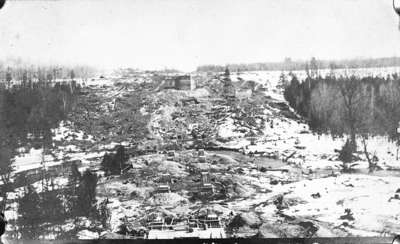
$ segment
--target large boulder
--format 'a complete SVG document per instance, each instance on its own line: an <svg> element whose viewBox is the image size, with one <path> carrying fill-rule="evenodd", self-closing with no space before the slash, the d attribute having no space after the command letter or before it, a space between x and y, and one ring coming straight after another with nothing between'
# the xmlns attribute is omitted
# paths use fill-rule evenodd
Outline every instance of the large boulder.
<svg viewBox="0 0 400 244"><path fill-rule="evenodd" d="M270 224L272 223L265 223L260 226L258 236L266 238L278 237L303 238L307 238L315 236L319 228L313 222L307 221L298 221L290 223L286 222L281 222Z"/></svg>
<svg viewBox="0 0 400 244"><path fill-rule="evenodd" d="M79 239L97 239L99 238L99 234L96 232L91 231L87 230L82 230L77 233L78 240Z"/></svg>
<svg viewBox="0 0 400 244"><path fill-rule="evenodd" d="M254 193L254 189L251 188L247 186L243 185L239 183L234 183L233 189L235 193L239 196L244 197L248 197Z"/></svg>
<svg viewBox="0 0 400 244"><path fill-rule="evenodd" d="M154 194L154 196L148 200L151 205L173 206L177 206L178 205L187 203L188 201L187 199L183 197L176 193L157 193L159 194Z"/></svg>
<svg viewBox="0 0 400 244"><path fill-rule="evenodd" d="M241 213L235 216L231 221L227 227L233 230L241 228L246 226L252 228L258 228L262 223L260 219L257 214L253 213L254 212L251 212L247 213Z"/></svg>
<svg viewBox="0 0 400 244"><path fill-rule="evenodd" d="M262 223L259 217L256 213L252 212L247 212L249 213L241 213L240 215L241 217L244 221L249 227L256 228L262 224Z"/></svg>
<svg viewBox="0 0 400 244"><path fill-rule="evenodd" d="M171 176L176 177L182 177L187 176L187 174L189 173L185 172L185 168L180 164L176 162L170 161L161 161L156 169L160 172L166 172L170 174Z"/></svg>
<svg viewBox="0 0 400 244"><path fill-rule="evenodd" d="M275 231L271 229L269 225L263 224L259 229L257 234L256 237L261 238L278 238L280 237Z"/></svg>

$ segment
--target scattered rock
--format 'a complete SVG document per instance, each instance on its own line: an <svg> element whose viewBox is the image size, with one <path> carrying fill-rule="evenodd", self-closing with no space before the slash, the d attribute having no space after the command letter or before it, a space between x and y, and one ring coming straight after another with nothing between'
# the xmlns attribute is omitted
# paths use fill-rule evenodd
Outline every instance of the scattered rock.
<svg viewBox="0 0 400 244"><path fill-rule="evenodd" d="M280 210L285 209L283 208L288 208L288 206L284 200L284 196L282 195L278 195L273 202L277 209Z"/></svg>
<svg viewBox="0 0 400 244"><path fill-rule="evenodd" d="M315 226L313 222L307 221L303 221L305 222L301 222L297 223L303 228L304 228L305 233L307 237L311 237L317 232L319 228L316 226Z"/></svg>
<svg viewBox="0 0 400 244"><path fill-rule="evenodd" d="M260 170L260 172L264 172L263 173L267 171L267 168L263 167L261 167Z"/></svg>
<svg viewBox="0 0 400 244"><path fill-rule="evenodd" d="M278 195L273 198L273 203L277 208L279 210L281 210L287 208L291 206L294 206L299 204L306 203L305 201L299 198L285 198L284 195Z"/></svg>
<svg viewBox="0 0 400 244"><path fill-rule="evenodd" d="M130 193L130 197L132 198L136 198L140 196L140 193L138 191L134 190Z"/></svg>
<svg viewBox="0 0 400 244"><path fill-rule="evenodd" d="M346 220L353 221L355 220L353 216L353 214L351 210L352 209L347 209L349 208L345 209L345 215L340 216L340 219Z"/></svg>
<svg viewBox="0 0 400 244"><path fill-rule="evenodd" d="M338 205L343 205L344 201L345 200L340 200L335 203Z"/></svg>
<svg viewBox="0 0 400 244"><path fill-rule="evenodd" d="M99 238L99 234L97 232L93 232L88 230L82 230L77 233L78 240L79 239L97 239Z"/></svg>
<svg viewBox="0 0 400 244"><path fill-rule="evenodd" d="M316 194L311 194L311 197L315 198L313 199L320 198L321 197L320 193L314 193Z"/></svg>
<svg viewBox="0 0 400 244"><path fill-rule="evenodd" d="M250 212L248 213L242 213L241 216L242 218L248 226L252 228L256 228L260 226L262 223L260 219L257 214L253 213L254 212Z"/></svg>
<svg viewBox="0 0 400 244"><path fill-rule="evenodd" d="M279 181L275 179L272 179L270 182L271 185L278 185L279 183Z"/></svg>
<svg viewBox="0 0 400 244"><path fill-rule="evenodd" d="M179 177L186 176L187 174L184 170L179 163L171 161L163 161L162 163L161 161L157 168L158 171L163 172L169 173L171 176L175 177Z"/></svg>
<svg viewBox="0 0 400 244"><path fill-rule="evenodd" d="M183 203L187 203L187 199L183 197L176 193L157 193L159 194L154 194L154 196L153 197L149 199L150 204L155 205L171 206L175 206L180 204Z"/></svg>
<svg viewBox="0 0 400 244"><path fill-rule="evenodd" d="M247 186L243 185L239 183L235 183L233 189L236 194L242 197L247 197L254 193L254 189L251 188Z"/></svg>

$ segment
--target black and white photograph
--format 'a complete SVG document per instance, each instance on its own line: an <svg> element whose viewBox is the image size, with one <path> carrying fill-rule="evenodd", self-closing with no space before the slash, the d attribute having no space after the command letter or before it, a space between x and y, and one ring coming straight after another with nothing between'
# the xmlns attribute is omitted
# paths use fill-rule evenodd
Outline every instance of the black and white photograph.
<svg viewBox="0 0 400 244"><path fill-rule="evenodd" d="M318 244L400 243L400 167L400 0L1 0L0 5L0 243L95 243L100 240L122 240L126 243L169 240L163 243L243 243L247 241L293 243L295 239Z"/></svg>

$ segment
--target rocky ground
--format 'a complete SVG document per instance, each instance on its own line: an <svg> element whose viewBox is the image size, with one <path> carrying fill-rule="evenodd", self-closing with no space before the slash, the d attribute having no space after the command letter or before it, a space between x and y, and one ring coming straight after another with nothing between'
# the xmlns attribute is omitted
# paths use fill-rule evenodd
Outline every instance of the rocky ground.
<svg viewBox="0 0 400 244"><path fill-rule="evenodd" d="M191 215L210 209L219 214L230 236L286 237L381 236L393 234L400 229L400 200L395 198L400 191L400 161L396 160L396 145L383 138L369 138L368 145L382 170L371 173L367 170L368 165L362 152L358 153L357 165L353 173L342 173L337 151L344 143L345 138L332 138L327 135L318 135L309 130L308 125L289 108L277 86L279 74L271 72L248 72L231 75L231 79L243 96L234 106L206 87L190 91L163 90L149 93L149 106L141 108L142 113L151 115L148 127L151 134L143 145L161 146L172 143L166 139L171 131L176 133L179 120L192 125L200 123L215 131L209 147L205 151L205 162L198 162L197 152L189 141L181 142L187 146L178 148L173 159L168 160L164 149L157 152L130 158L131 168L121 176L101 177L97 189L98 201L108 198L111 211L110 229L101 234L85 230L80 232L82 238L94 238L117 231L122 223L133 229L142 229L153 214L160 214L166 218L182 220ZM106 141L100 145L94 138L78 129L68 122L63 122L53 135L58 147L52 154L46 155L46 165L61 163L65 158L82 160L81 169L92 168L102 174L99 165L103 154L119 143L129 145L129 138L124 142ZM117 81L101 81L101 85L94 82L87 90L102 98L100 109L112 109L115 97L121 97L133 91L123 83L134 82L130 79ZM14 160L18 171L40 167L41 149L33 149ZM200 197L197 190L201 183L200 172L209 172L211 182L215 187L215 193ZM169 175L171 182L171 193L156 193L155 189L163 182L162 175ZM250 94L243 82L251 80L260 86ZM187 105L175 105L189 98L195 98L198 103ZM15 209L11 208L5 214L10 219L15 218ZM58 177L62 186L63 177ZM136 79L139 84L144 80Z"/></svg>

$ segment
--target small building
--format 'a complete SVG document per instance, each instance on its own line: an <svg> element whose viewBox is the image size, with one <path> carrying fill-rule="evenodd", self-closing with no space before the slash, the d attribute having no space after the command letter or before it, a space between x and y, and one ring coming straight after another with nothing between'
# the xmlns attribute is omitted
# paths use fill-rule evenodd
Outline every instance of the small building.
<svg viewBox="0 0 400 244"><path fill-rule="evenodd" d="M199 220L201 224L202 224L205 229L214 228L222 228L222 225L220 219L217 214L213 213L208 213L206 216L200 219Z"/></svg>
<svg viewBox="0 0 400 244"><path fill-rule="evenodd" d="M200 189L200 194L213 194L214 192L214 187L210 182L210 177L208 172L201 172L201 178L202 186L201 184L199 191Z"/></svg>
<svg viewBox="0 0 400 244"><path fill-rule="evenodd" d="M201 172L201 181L203 185L209 183L210 181L209 177L209 173L207 172Z"/></svg>
<svg viewBox="0 0 400 244"><path fill-rule="evenodd" d="M206 161L205 153L204 149L199 149L198 152L198 162L201 163L205 163Z"/></svg>
<svg viewBox="0 0 400 244"><path fill-rule="evenodd" d="M210 183L207 183L203 184L200 188L200 194L205 194L209 195L210 194L214 194L214 185L213 185Z"/></svg>
<svg viewBox="0 0 400 244"><path fill-rule="evenodd" d="M183 106L186 106L199 104L199 101L194 97L188 97L190 98L182 99L181 101Z"/></svg>
<svg viewBox="0 0 400 244"><path fill-rule="evenodd" d="M175 89L182 90L191 90L192 81L191 80L191 76L189 75L184 75L182 76L178 76L174 77L174 82Z"/></svg>
<svg viewBox="0 0 400 244"><path fill-rule="evenodd" d="M169 193L171 192L170 187L170 186L165 184L161 184L157 187L156 192L157 193Z"/></svg>
<svg viewBox="0 0 400 244"><path fill-rule="evenodd" d="M167 154L167 160L170 161L174 161L175 159L175 152L171 150L172 151L168 151Z"/></svg>
<svg viewBox="0 0 400 244"><path fill-rule="evenodd" d="M199 157L204 156L205 156L205 152L204 149L199 149L198 151L198 155Z"/></svg>
<svg viewBox="0 0 400 244"><path fill-rule="evenodd" d="M255 144L256 146L257 137L252 136L247 139L250 141L250 145L254 146Z"/></svg>
<svg viewBox="0 0 400 244"><path fill-rule="evenodd" d="M199 156L198 158L198 162L201 163L205 163L206 161L206 160L205 156Z"/></svg>
<svg viewBox="0 0 400 244"><path fill-rule="evenodd" d="M172 176L168 173L163 173L159 175L159 182L165 184L170 184L172 180L171 177Z"/></svg>
<svg viewBox="0 0 400 244"><path fill-rule="evenodd" d="M167 89L186 90L192 90L196 89L196 82L192 79L190 74L188 75L181 75L169 76L165 76L163 81L161 83L158 88L158 90L163 89Z"/></svg>
<svg viewBox="0 0 400 244"><path fill-rule="evenodd" d="M149 230L162 230L166 229L166 226L164 218L158 217L153 221L149 222L147 225Z"/></svg>

